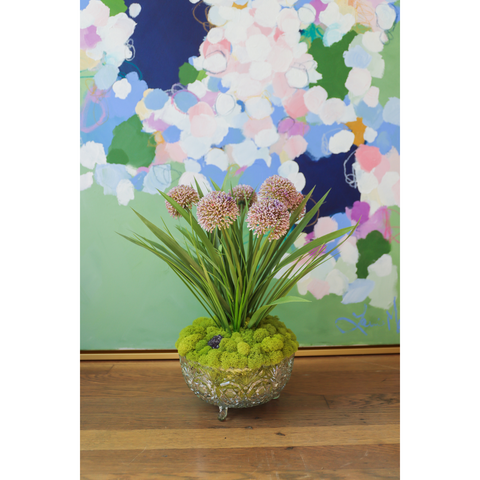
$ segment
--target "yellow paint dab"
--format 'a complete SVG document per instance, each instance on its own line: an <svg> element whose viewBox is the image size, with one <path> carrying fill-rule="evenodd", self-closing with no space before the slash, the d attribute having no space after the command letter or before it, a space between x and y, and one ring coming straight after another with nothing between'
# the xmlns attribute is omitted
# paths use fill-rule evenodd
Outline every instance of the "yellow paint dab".
<svg viewBox="0 0 480 480"><path fill-rule="evenodd" d="M158 132L155 132L155 137L154 137L157 144L157 145L163 143L164 141L164 139L162 133L160 131L156 131Z"/></svg>
<svg viewBox="0 0 480 480"><path fill-rule="evenodd" d="M345 123L354 134L355 135L353 143L358 146L364 143L364 133L367 127L363 124L363 122L361 118L357 118L357 120L353 122L351 122Z"/></svg>

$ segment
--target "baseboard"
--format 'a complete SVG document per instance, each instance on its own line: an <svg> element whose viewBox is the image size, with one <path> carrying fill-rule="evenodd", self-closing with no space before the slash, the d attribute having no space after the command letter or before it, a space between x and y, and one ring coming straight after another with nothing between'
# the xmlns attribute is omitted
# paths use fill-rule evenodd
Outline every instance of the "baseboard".
<svg viewBox="0 0 480 480"><path fill-rule="evenodd" d="M84 361L89 360L106 360L108 361L115 360L178 360L179 356L176 350L141 350L121 351L116 350L112 351L80 351L80 360ZM378 346L354 346L332 347L300 347L294 357L323 356L350 355L398 354L400 353L400 345L380 345Z"/></svg>

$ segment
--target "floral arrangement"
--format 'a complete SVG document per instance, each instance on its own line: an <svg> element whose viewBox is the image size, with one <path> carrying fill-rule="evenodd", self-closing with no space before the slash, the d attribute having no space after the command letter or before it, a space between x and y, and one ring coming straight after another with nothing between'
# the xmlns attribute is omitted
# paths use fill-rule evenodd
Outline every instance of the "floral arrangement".
<svg viewBox="0 0 480 480"><path fill-rule="evenodd" d="M250 185L239 185L225 191L212 182L216 190L204 194L197 182L196 189L186 185L176 186L167 193L158 191L164 197L167 210L173 218L186 220L186 225L176 225L184 241L182 246L166 227L164 231L133 210L161 243L136 234L132 237L122 236L137 245L141 246L168 263L205 309L211 317L200 317L182 331L176 344L179 354L208 365L225 367L253 367L259 364L275 364L296 351L298 343L292 331L270 314L277 305L292 302L307 302L304 298L287 295L297 282L328 258L331 251L326 252L326 244L335 239L346 235L344 241L352 234L356 226L344 228L315 239L292 253L288 253L297 238L317 213L328 193L307 212L306 205L313 192L306 195L299 193L291 180L275 175L266 179L257 193Z"/></svg>

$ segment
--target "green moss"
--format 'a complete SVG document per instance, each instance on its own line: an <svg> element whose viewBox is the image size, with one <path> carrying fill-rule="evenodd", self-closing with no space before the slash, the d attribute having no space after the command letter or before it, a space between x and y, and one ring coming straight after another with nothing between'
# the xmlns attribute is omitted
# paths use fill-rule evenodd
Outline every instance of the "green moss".
<svg viewBox="0 0 480 480"><path fill-rule="evenodd" d="M284 343L281 336L282 335L273 335L275 336L271 337L264 338L261 344L262 350L266 353L274 352L275 351L283 349Z"/></svg>
<svg viewBox="0 0 480 480"><path fill-rule="evenodd" d="M179 338L179 343L177 347L179 355L185 356L189 352L195 349L197 342L201 341L204 337L198 333Z"/></svg>
<svg viewBox="0 0 480 480"><path fill-rule="evenodd" d="M249 355L251 347L250 346L248 343L242 341L237 344L237 349L240 354L246 357Z"/></svg>
<svg viewBox="0 0 480 480"><path fill-rule="evenodd" d="M233 339L229 338L223 338L220 343L219 348L220 350L233 353L237 351L237 344Z"/></svg>
<svg viewBox="0 0 480 480"><path fill-rule="evenodd" d="M239 332L229 333L214 324L213 318L201 317L197 319L189 326L182 330L176 343L179 354L184 356L188 359L210 367L227 369L232 368L238 369L247 368L258 368L264 365L274 365L293 355L298 348L298 344L295 334L274 316L267 316L258 326L256 330L242 328ZM222 335L222 339L218 349L212 349L207 343L215 335Z"/></svg>
<svg viewBox="0 0 480 480"><path fill-rule="evenodd" d="M268 332L270 336L271 336L277 333L277 330L274 325L270 324L265 324L265 327L264 327Z"/></svg>
<svg viewBox="0 0 480 480"><path fill-rule="evenodd" d="M198 341L195 348L196 351L199 352L206 346L207 346L208 341L204 339L199 341Z"/></svg>
<svg viewBox="0 0 480 480"><path fill-rule="evenodd" d="M267 337L269 336L269 333L267 329L263 328L257 328L253 335L255 342L260 343Z"/></svg>

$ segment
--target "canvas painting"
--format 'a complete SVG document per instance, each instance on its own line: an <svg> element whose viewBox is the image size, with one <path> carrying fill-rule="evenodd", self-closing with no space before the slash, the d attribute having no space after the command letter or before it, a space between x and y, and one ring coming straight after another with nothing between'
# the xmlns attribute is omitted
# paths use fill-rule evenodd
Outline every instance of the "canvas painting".
<svg viewBox="0 0 480 480"><path fill-rule="evenodd" d="M305 194L315 187L309 208L329 190L328 200L294 245L296 249L327 233L359 223L357 230L330 258L298 283L295 294L312 300L307 306L285 305L274 311L287 323L294 320L300 345L400 344L399 250L400 240L400 99L399 78L400 2L387 0L105 0L81 0L80 26L81 206L81 307L82 349L173 348L177 326L171 327L172 316L182 316L186 325L201 314L188 292L167 268L127 244L114 232L137 227L131 206L156 223L162 218L173 227L158 190L167 192L176 185L200 185L205 192L217 185L247 184L257 189L268 176L279 175L292 181L298 191ZM338 239L322 248L334 248Z"/></svg>

